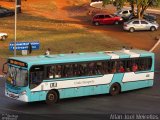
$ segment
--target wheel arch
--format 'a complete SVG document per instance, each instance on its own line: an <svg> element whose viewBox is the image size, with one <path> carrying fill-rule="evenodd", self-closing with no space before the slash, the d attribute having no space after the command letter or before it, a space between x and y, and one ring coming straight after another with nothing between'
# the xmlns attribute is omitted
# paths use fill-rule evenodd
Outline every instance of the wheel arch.
<svg viewBox="0 0 160 120"><path fill-rule="evenodd" d="M57 94L59 99L60 96L59 91L56 89L52 89L50 90L49 90L47 94L51 91L55 91Z"/></svg>
<svg viewBox="0 0 160 120"><path fill-rule="evenodd" d="M46 100L45 100L47 104L50 104L48 105L52 104L51 105L57 103L59 100L59 94L58 90L54 89L52 89L48 91L46 95Z"/></svg>
<svg viewBox="0 0 160 120"><path fill-rule="evenodd" d="M120 88L120 92L122 92L122 84L119 82L115 81L115 82L110 83L110 89L113 84L118 84Z"/></svg>
<svg viewBox="0 0 160 120"><path fill-rule="evenodd" d="M156 31L157 30L156 26L152 25L150 28L150 31L153 27Z"/></svg>

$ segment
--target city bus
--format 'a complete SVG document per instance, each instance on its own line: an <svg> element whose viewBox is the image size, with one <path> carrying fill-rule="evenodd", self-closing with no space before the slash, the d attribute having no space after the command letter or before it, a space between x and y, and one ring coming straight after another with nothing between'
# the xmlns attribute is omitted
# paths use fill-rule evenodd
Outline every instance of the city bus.
<svg viewBox="0 0 160 120"><path fill-rule="evenodd" d="M153 86L154 76L154 71L155 57L154 53L142 50L133 49L129 50L123 49L124 50L95 52L81 53L60 54L50 55L30 56L16 57L12 57L8 58L7 63L3 65L7 67L7 71L3 70L6 74L5 90L5 94L7 97L26 102L42 101L46 101L46 103L51 104L56 103L59 99L85 96L102 94L106 94L108 93L113 96L125 91L133 90Z"/></svg>

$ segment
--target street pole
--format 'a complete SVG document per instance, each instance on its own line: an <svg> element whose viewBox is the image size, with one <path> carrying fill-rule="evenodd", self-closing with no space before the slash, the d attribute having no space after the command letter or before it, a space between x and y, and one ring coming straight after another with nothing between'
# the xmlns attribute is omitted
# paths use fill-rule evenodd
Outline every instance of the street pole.
<svg viewBox="0 0 160 120"><path fill-rule="evenodd" d="M16 32L17 28L17 0L15 0L15 35L14 48L14 57L16 57L16 40L17 30Z"/></svg>

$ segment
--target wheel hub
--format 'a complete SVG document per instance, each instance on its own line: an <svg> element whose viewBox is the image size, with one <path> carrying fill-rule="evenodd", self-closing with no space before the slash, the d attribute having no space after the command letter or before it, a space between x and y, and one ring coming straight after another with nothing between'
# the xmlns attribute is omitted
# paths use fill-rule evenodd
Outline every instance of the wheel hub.
<svg viewBox="0 0 160 120"><path fill-rule="evenodd" d="M48 100L52 100L50 101L54 100L54 95L52 94L50 94L48 98L50 99Z"/></svg>

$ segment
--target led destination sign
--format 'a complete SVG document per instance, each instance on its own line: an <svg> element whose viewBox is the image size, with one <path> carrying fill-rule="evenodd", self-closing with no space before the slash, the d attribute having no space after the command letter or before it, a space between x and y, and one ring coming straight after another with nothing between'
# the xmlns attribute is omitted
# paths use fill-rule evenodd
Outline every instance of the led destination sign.
<svg viewBox="0 0 160 120"><path fill-rule="evenodd" d="M26 63L15 60L9 60L9 62L8 63L19 66L23 67L27 67L27 64Z"/></svg>

